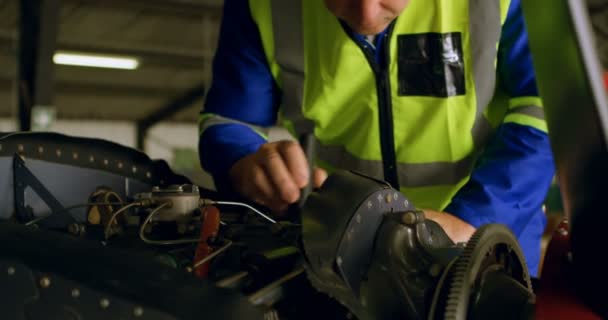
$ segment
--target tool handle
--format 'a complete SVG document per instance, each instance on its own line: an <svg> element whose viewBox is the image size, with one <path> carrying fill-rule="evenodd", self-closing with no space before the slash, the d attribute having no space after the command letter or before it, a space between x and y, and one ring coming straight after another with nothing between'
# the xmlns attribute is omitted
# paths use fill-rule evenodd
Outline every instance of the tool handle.
<svg viewBox="0 0 608 320"><path fill-rule="evenodd" d="M298 208L301 209L312 191L314 182L314 165L315 147L314 136L311 132L300 135L299 142L305 154L307 161L309 169L309 182L305 187L301 189L300 197L298 201Z"/></svg>

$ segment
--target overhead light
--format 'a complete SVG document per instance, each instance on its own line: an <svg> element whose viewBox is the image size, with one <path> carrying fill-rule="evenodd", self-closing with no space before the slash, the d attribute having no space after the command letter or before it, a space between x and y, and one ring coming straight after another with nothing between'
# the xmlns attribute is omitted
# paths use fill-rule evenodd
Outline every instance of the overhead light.
<svg viewBox="0 0 608 320"><path fill-rule="evenodd" d="M139 61L137 58L117 55L93 54L61 51L57 51L54 55L53 60L55 64L62 65L80 66L89 67L106 68L132 70L137 69L139 65Z"/></svg>

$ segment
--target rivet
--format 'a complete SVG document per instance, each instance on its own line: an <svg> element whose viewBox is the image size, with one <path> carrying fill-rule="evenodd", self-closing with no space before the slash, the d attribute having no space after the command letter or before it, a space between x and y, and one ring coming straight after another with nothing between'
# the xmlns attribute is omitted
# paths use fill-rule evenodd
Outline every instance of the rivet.
<svg viewBox="0 0 608 320"><path fill-rule="evenodd" d="M396 201L397 200L399 196L398 193L395 192L393 195L393 199Z"/></svg>
<svg viewBox="0 0 608 320"><path fill-rule="evenodd" d="M415 224L417 222L417 218L415 213L413 212L406 212L402 217L402 221L404 224L411 225Z"/></svg>
<svg viewBox="0 0 608 320"><path fill-rule="evenodd" d="M404 206L407 208L409 205L409 201L408 200L404 200Z"/></svg>
<svg viewBox="0 0 608 320"><path fill-rule="evenodd" d="M92 156L89 156L89 162L93 163L95 160L94 156L90 155Z"/></svg>
<svg viewBox="0 0 608 320"><path fill-rule="evenodd" d="M387 194L386 197L386 201L387 203L391 203L392 201L392 196L389 194Z"/></svg>
<svg viewBox="0 0 608 320"><path fill-rule="evenodd" d="M140 317L142 316L144 311L142 307L135 307L133 311L134 316L136 317Z"/></svg>
<svg viewBox="0 0 608 320"><path fill-rule="evenodd" d="M18 145L18 150L19 152L23 152L24 150L24 146L21 144Z"/></svg>
<svg viewBox="0 0 608 320"><path fill-rule="evenodd" d="M361 216L362 215L358 214L356 216L356 221L357 223L361 223L361 219L362 221L361 217Z"/></svg>
<svg viewBox="0 0 608 320"><path fill-rule="evenodd" d="M137 172L137 167L135 166L132 167L132 172L135 173Z"/></svg>
<svg viewBox="0 0 608 320"><path fill-rule="evenodd" d="M108 159L104 159L103 162L103 164L107 166L109 163Z"/></svg>
<svg viewBox="0 0 608 320"><path fill-rule="evenodd" d="M41 146L38 147L38 151L41 155L44 151L44 148Z"/></svg>
<svg viewBox="0 0 608 320"><path fill-rule="evenodd" d="M74 298L78 298L80 296L80 292L79 289L75 288L71 290L71 296Z"/></svg>
<svg viewBox="0 0 608 320"><path fill-rule="evenodd" d="M368 201L367 204L368 209L371 209L373 205L372 201Z"/></svg>
<svg viewBox="0 0 608 320"><path fill-rule="evenodd" d="M76 160L80 157L79 156L78 153L74 152L72 154L73 159Z"/></svg>
<svg viewBox="0 0 608 320"><path fill-rule="evenodd" d="M147 178L151 178L151 173L150 172L146 172L146 176Z"/></svg>
<svg viewBox="0 0 608 320"><path fill-rule="evenodd" d="M7 272L9 276L10 276L14 275L16 271L14 267L8 267Z"/></svg>
<svg viewBox="0 0 608 320"><path fill-rule="evenodd" d="M118 162L118 168L121 169L123 168L123 163L122 162Z"/></svg>
<svg viewBox="0 0 608 320"><path fill-rule="evenodd" d="M57 149L56 152L57 157L61 157L62 153L63 152L59 149Z"/></svg>
<svg viewBox="0 0 608 320"><path fill-rule="evenodd" d="M382 202L383 198L381 194L378 194L377 198L378 202Z"/></svg>
<svg viewBox="0 0 608 320"><path fill-rule="evenodd" d="M343 262L342 257L339 257L338 255L337 260L337 265L340 266L341 266Z"/></svg>
<svg viewBox="0 0 608 320"><path fill-rule="evenodd" d="M42 288L48 288L51 284L50 278L49 278L45 276L40 279L39 283Z"/></svg>
<svg viewBox="0 0 608 320"><path fill-rule="evenodd" d="M110 301L106 298L102 298L100 301L100 307L104 309L109 307L110 303Z"/></svg>
<svg viewBox="0 0 608 320"><path fill-rule="evenodd" d="M438 264L434 264L430 266L429 273L432 277L436 277L440 275L441 270L441 266Z"/></svg>

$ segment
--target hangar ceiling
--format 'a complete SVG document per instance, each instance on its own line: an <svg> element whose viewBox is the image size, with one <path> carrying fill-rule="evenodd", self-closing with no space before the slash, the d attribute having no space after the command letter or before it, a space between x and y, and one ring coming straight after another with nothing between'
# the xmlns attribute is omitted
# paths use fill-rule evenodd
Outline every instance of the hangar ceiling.
<svg viewBox="0 0 608 320"><path fill-rule="evenodd" d="M135 71L128 71L62 66L56 66L55 103L58 119L81 119L134 120L143 118L197 85L209 86L211 61L216 45L223 0L61 0L60 21L57 43L59 49L86 52L133 55L141 58L141 68ZM16 116L15 89L18 13L18 1L36 1L32 0L0 0L0 117ZM602 38L600 44L604 64L608 66L608 0L588 0L593 12L594 28ZM178 121L195 121L202 103L198 101L172 118Z"/></svg>
<svg viewBox="0 0 608 320"><path fill-rule="evenodd" d="M131 55L142 59L139 70L131 71L65 66L56 66L55 103L58 119L113 119L130 120L141 119L195 86L209 83L211 61L216 45L223 0L61 0L60 21L57 43L58 49L85 52ZM15 116L16 110L13 94L15 87L18 16L18 1L33 1L29 0L0 0L0 117ZM179 121L195 121L201 105L200 100L173 118Z"/></svg>

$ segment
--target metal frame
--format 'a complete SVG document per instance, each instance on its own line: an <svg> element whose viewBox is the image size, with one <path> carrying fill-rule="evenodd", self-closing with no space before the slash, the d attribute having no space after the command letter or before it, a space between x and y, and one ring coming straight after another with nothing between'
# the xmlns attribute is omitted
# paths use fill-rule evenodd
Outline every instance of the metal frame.
<svg viewBox="0 0 608 320"><path fill-rule="evenodd" d="M136 134L137 148L142 151L144 151L145 145L144 145L146 134L149 128L163 120L174 115L190 106L198 100L204 98L205 90L204 84L199 84L174 99L158 109L157 111L141 119L136 122Z"/></svg>
<svg viewBox="0 0 608 320"><path fill-rule="evenodd" d="M18 87L19 127L21 131L31 131L31 112L33 107L37 105L52 106L53 94L54 68L52 57L56 48L56 43L60 5L58 0L39 0L35 1L19 1L20 20L19 24L18 75Z"/></svg>

